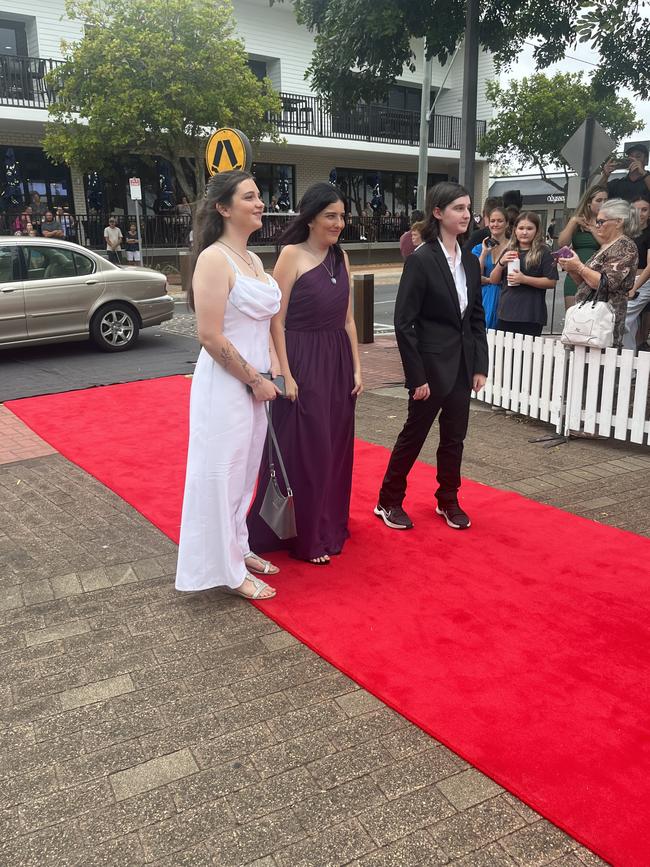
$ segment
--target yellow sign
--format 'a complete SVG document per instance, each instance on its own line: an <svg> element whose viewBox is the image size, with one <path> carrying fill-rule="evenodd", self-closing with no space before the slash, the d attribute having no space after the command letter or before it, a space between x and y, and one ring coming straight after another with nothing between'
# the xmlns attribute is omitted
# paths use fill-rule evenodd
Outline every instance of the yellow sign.
<svg viewBox="0 0 650 867"><path fill-rule="evenodd" d="M208 140L205 153L206 165L209 174L214 175L218 173L239 169L247 170L252 160L252 150L249 140L241 131L230 128L221 128L213 133Z"/></svg>

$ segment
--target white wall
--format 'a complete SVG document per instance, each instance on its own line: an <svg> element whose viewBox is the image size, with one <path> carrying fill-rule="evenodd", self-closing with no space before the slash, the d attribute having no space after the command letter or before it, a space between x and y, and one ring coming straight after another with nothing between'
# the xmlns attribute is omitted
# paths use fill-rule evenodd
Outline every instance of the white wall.
<svg viewBox="0 0 650 867"><path fill-rule="evenodd" d="M37 0L21 0L20 5L14 0L0 0L0 18L6 18L25 21L28 41L28 50L30 55L56 59L62 57L60 45L62 39L75 40L81 33L81 26L66 17L64 0L49 0L45 2Z"/></svg>
<svg viewBox="0 0 650 867"><path fill-rule="evenodd" d="M303 77L311 61L314 44L313 35L296 21L292 4L287 1L269 6L268 0L234 0L234 9L238 33L244 41L248 53L258 58L278 58L280 69L279 79L269 71L275 87L286 92L302 94L311 94L310 82ZM461 110L463 67L464 56L462 47L455 59L436 108L437 113L460 116ZM491 55L480 52L477 115L479 119L490 119L493 111L485 97L485 82L495 75ZM421 40L414 40L415 72L405 69L399 79L399 83L421 85L423 69ZM440 87L448 69L449 62L444 68L434 60L432 81L433 87Z"/></svg>
<svg viewBox="0 0 650 867"><path fill-rule="evenodd" d="M268 0L234 0L233 4L238 34L243 40L249 54L259 58L279 58L279 82L276 76L271 76L275 87L286 92L309 95L312 89L303 76L310 62L314 44L312 34L304 27L297 23L293 6L288 0L270 6Z"/></svg>

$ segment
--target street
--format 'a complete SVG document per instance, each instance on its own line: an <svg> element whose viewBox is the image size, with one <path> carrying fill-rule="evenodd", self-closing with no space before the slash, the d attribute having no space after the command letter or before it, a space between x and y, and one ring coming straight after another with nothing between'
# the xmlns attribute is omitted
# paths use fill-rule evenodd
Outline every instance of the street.
<svg viewBox="0 0 650 867"><path fill-rule="evenodd" d="M157 377L191 373L198 354L195 317L184 300L176 300L174 319L159 326L143 330L134 348L127 352L113 354L100 352L88 342L63 343L0 351L2 378L0 384L0 401L90 387ZM374 329L376 336L394 334L393 318L400 271L396 268L375 272ZM561 280L555 293L555 314L553 315L554 292L547 292L547 304L549 327L544 331L558 333L561 329L564 311Z"/></svg>
<svg viewBox="0 0 650 867"><path fill-rule="evenodd" d="M0 380L0 402L18 398L69 391L120 382L126 382L192 372L198 351L198 344L192 336L174 332L162 326L143 329L134 348L126 352L108 353L99 351L88 341L55 344L0 351L0 362L2 373ZM176 325L175 319L168 324Z"/></svg>

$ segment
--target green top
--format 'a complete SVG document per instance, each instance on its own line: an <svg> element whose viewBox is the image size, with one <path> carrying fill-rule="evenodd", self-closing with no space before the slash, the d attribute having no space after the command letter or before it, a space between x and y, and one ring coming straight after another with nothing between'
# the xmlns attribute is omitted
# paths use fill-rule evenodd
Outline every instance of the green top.
<svg viewBox="0 0 650 867"><path fill-rule="evenodd" d="M574 251L583 264L596 252L600 249L600 245L590 231L585 231L581 229L577 229L573 234L571 243ZM564 287L564 295L569 297L575 295L577 290L577 286L571 275L567 274L565 278Z"/></svg>

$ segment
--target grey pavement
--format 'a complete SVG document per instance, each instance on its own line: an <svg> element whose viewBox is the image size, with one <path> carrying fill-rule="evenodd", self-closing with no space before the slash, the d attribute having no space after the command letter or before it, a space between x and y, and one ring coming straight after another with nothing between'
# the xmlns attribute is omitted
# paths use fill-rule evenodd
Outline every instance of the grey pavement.
<svg viewBox="0 0 650 867"><path fill-rule="evenodd" d="M596 867L601 861L440 744L393 712L243 601L213 591L186 595L174 591L175 545L117 496L58 454L0 464L0 756L1 864L13 867L52 865L252 865L266 867L454 864L463 867ZM464 467L467 476L617 526L650 536L650 459L647 449L599 441L580 441L548 450L527 441L546 428L474 405ZM364 394L359 402L358 436L390 447L406 409L400 390ZM431 462L437 445L433 436L421 457Z"/></svg>
<svg viewBox="0 0 650 867"><path fill-rule="evenodd" d="M18 398L111 384L193 372L199 348L191 332L175 331L159 326L143 329L134 347L126 352L108 353L97 350L89 341L5 350L0 352L0 402Z"/></svg>

